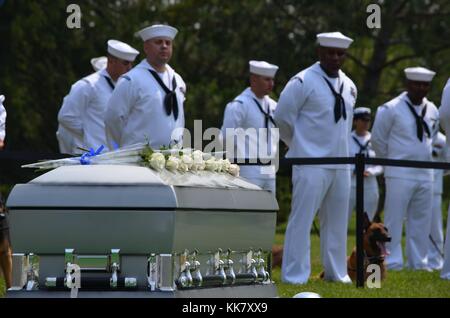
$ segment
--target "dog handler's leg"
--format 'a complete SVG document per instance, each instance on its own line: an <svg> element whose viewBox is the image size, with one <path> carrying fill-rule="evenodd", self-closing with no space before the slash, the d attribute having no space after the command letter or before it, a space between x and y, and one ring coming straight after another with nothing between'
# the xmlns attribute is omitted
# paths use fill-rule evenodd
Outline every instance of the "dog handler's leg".
<svg viewBox="0 0 450 318"><path fill-rule="evenodd" d="M324 199L319 214L322 234L321 239L321 250L322 260L324 267L324 279L346 283L352 283L347 271L347 228L348 222L347 215L350 192L350 172L345 170L334 170L328 169L329 173L332 174L332 182Z"/></svg>
<svg viewBox="0 0 450 318"><path fill-rule="evenodd" d="M403 267L403 258L401 241L402 235L403 221L406 215L407 208L411 199L413 192L413 188L414 182L408 180L397 178L386 178L386 197L384 215L385 213L384 223L388 229L392 239L391 242L386 244L389 254L386 259L387 268L391 270L401 270Z"/></svg>
<svg viewBox="0 0 450 318"><path fill-rule="evenodd" d="M406 230L406 246L407 264L409 268L417 270L423 269L428 270L427 254L428 250L429 230L431 226L432 196L432 182L416 181L418 187L413 198L412 199L408 210Z"/></svg>
<svg viewBox="0 0 450 318"><path fill-rule="evenodd" d="M293 182L292 209L290 214L286 231L284 246L282 268L282 281L287 283L296 284L302 284L307 283L311 271L310 258L310 233L315 214L318 209L327 185L325 173L326 169L305 167L293 166Z"/></svg>

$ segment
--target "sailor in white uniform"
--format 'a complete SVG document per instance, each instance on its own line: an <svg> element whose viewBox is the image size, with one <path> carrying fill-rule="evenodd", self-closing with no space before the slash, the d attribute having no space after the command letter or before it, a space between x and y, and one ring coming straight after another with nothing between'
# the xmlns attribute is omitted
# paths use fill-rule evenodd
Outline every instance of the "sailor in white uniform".
<svg viewBox="0 0 450 318"><path fill-rule="evenodd" d="M64 99L63 104L59 112L58 117L59 124L73 136L73 146L69 153L79 153L83 152L79 148L87 149L92 148L97 149L103 145L107 150L104 122L104 115L107 103L119 77L131 69L132 64L139 52L127 44L116 40L109 40L107 43L108 58L107 67L96 72L76 82L71 88L70 92Z"/></svg>
<svg viewBox="0 0 450 318"><path fill-rule="evenodd" d="M378 108L372 131L372 143L375 151L380 158L427 161L432 161L432 142L439 128L439 115L436 106L425 97L429 91L431 81L436 73L421 67L405 68L407 91ZM384 222L390 233L392 241L386 245L390 253L386 259L388 269L399 270L403 269L403 258L401 241L403 221L406 220L406 245L407 267L416 270L429 270L427 259L429 227L430 229L433 189L433 169L385 166L384 171L386 183L386 195L384 211Z"/></svg>
<svg viewBox="0 0 450 318"><path fill-rule="evenodd" d="M7 113L5 108L3 104L5 97L4 95L0 95L0 149L1 151L4 147L4 142L6 134L5 132L6 128L6 121Z"/></svg>
<svg viewBox="0 0 450 318"><path fill-rule="evenodd" d="M443 128L448 135L450 131L450 78L449 78L445 87L442 94L441 105L439 109L440 123ZM444 248L444 261L440 277L447 280L450 280L450 216L447 219L447 226L445 243ZM446 149L445 151L447 162L450 162L450 138L446 140ZM450 212L450 206L449 209Z"/></svg>
<svg viewBox="0 0 450 318"><path fill-rule="evenodd" d="M274 116L275 121L280 131L280 137L289 146L288 157L349 157L349 141L352 123L353 111L357 96L356 85L340 69L345 59L347 49L353 40L338 32L317 34L319 61L293 77L282 91ZM347 215L350 191L350 165L303 165L293 167L293 180L292 208L286 232L282 268L282 280L287 283L302 284L307 282L311 272L310 261L310 232L315 214L319 210L321 237L321 257L324 268L324 279L348 283L352 282L347 274L346 256L347 232Z"/></svg>
<svg viewBox="0 0 450 318"><path fill-rule="evenodd" d="M60 152L68 154L72 153L76 147L74 145L74 138L69 130L65 128L60 124L58 124L58 128L56 134L59 146ZM106 68L108 59L106 56L91 58L90 62L95 72Z"/></svg>
<svg viewBox="0 0 450 318"><path fill-rule="evenodd" d="M237 158L262 158L266 159L276 157L279 138L273 118L273 113L276 107L276 101L269 97L269 93L273 90L275 75L278 69L278 66L262 61L252 61L249 62L250 76L250 87L247 88L231 102L227 104L224 114L222 130L222 136L228 147L232 148L230 152ZM275 194L276 183L275 166L272 165L268 166L240 166L240 176L244 178L266 190L268 190ZM237 138L239 128L243 129L242 133L247 132L248 138ZM227 132L230 137L231 141L227 139ZM232 141L231 145L227 144Z"/></svg>
<svg viewBox="0 0 450 318"><path fill-rule="evenodd" d="M357 154L363 154L367 157L371 157L372 158L376 156L371 144L371 134L368 129L369 129L371 120L371 109L364 107L359 107L354 109L354 115L353 120L356 128L352 131L349 142L350 152L350 156L354 156ZM377 166L367 165L364 174L364 209L371 221L375 215L378 205L379 194L378 185L376 177L383 172L383 166ZM351 178L351 187L348 218L350 219L356 204L356 177L354 169Z"/></svg>
<svg viewBox="0 0 450 318"><path fill-rule="evenodd" d="M442 217L442 203L443 183L443 179L445 171L441 169L433 169L434 176L433 191L432 216L428 245L428 265L431 270L442 270L443 262L442 252L443 254L444 241ZM432 153L433 161L442 162L446 161L445 147L446 143L446 136L439 131L433 143L433 148Z"/></svg>
<svg viewBox="0 0 450 318"><path fill-rule="evenodd" d="M167 64L172 56L172 45L178 29L165 25L153 25L140 31L139 34L144 42L144 50L147 57L119 80L118 84L108 104L105 119L106 132L109 145L116 144L121 147L138 143L148 142L152 148L157 149L163 146L181 145L185 121L184 116L183 104L185 99L186 86L182 78Z"/></svg>

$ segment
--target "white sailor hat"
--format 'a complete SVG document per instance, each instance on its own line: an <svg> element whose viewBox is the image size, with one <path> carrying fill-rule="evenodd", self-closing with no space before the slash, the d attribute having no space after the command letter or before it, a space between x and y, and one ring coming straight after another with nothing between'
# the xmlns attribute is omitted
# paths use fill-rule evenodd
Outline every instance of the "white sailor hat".
<svg viewBox="0 0 450 318"><path fill-rule="evenodd" d="M105 56L100 56L102 57L97 57L93 58L90 60L91 64L95 71L98 71L102 69L106 68L107 64L107 57Z"/></svg>
<svg viewBox="0 0 450 318"><path fill-rule="evenodd" d="M179 31L175 28L171 26L167 25L156 24L145 28L139 31L138 33L144 42L150 39L157 37L164 37L169 38L173 40L178 32Z"/></svg>
<svg viewBox="0 0 450 318"><path fill-rule="evenodd" d="M108 40L107 44L108 46L108 50L107 48L108 53L118 58L128 61L134 61L136 57L139 53L137 50L125 43L120 41L111 39L112 40Z"/></svg>
<svg viewBox="0 0 450 318"><path fill-rule="evenodd" d="M320 298L322 297L318 294L313 292L300 292L293 296L293 298Z"/></svg>
<svg viewBox="0 0 450 318"><path fill-rule="evenodd" d="M279 67L275 65L268 63L264 61L260 61L250 60L249 63L250 69L250 73L267 77L274 78L277 71Z"/></svg>
<svg viewBox="0 0 450 318"><path fill-rule="evenodd" d="M431 82L436 73L435 72L425 68L421 67L412 67L404 69L405 74L407 79L413 81L427 82Z"/></svg>
<svg viewBox="0 0 450 318"><path fill-rule="evenodd" d="M354 109L354 119L363 118L369 118L370 120L371 114L371 109L366 107L358 107Z"/></svg>
<svg viewBox="0 0 450 318"><path fill-rule="evenodd" d="M317 40L320 46L327 47L340 48L347 49L353 41L354 40L344 35L340 32L331 32L329 33L323 33L317 34Z"/></svg>
<svg viewBox="0 0 450 318"><path fill-rule="evenodd" d="M2 104L4 102L5 98L5 96L4 95L0 95L0 104Z"/></svg>

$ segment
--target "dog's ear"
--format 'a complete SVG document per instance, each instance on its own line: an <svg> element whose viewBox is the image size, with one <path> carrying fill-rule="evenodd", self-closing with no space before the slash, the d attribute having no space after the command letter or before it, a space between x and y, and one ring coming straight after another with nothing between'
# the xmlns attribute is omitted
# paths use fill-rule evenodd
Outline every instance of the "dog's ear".
<svg viewBox="0 0 450 318"><path fill-rule="evenodd" d="M364 218L363 227L364 231L367 231L371 224L371 222L367 213L368 212L364 212Z"/></svg>
<svg viewBox="0 0 450 318"><path fill-rule="evenodd" d="M379 214L376 214L373 219L373 222L378 223L382 223L381 218Z"/></svg>

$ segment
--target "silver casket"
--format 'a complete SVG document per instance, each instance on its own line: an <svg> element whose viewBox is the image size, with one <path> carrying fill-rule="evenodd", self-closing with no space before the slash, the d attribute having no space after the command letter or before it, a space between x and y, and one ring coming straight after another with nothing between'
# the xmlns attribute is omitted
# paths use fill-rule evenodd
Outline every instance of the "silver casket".
<svg viewBox="0 0 450 318"><path fill-rule="evenodd" d="M25 184L15 185L8 199L11 240L14 252L14 287L7 292L8 297L138 297L274 297L277 293L271 277L271 249L274 239L278 205L273 195L241 179L224 174L203 171L199 173L172 174L166 171L164 176L146 167L109 165L61 166Z"/></svg>

